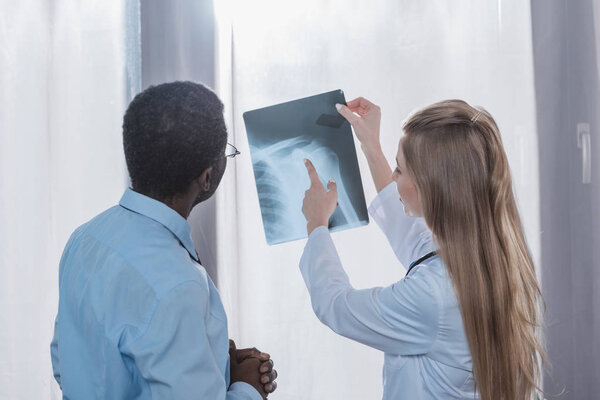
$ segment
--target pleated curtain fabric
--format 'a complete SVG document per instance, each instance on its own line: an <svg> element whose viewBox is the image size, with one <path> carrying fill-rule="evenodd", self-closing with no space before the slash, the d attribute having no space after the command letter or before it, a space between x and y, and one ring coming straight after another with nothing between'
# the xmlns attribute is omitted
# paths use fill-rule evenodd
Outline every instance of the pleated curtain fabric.
<svg viewBox="0 0 600 400"><path fill-rule="evenodd" d="M117 203L128 182L122 147L121 127L124 110L133 93L139 91L139 2L127 0L106 2L97 0L77 2L59 0L50 2L26 0L17 2L5 1L0 3L0 159L0 399L60 399L61 395L52 373L49 348L58 301L58 265L62 250L73 230L103 210Z"/></svg>

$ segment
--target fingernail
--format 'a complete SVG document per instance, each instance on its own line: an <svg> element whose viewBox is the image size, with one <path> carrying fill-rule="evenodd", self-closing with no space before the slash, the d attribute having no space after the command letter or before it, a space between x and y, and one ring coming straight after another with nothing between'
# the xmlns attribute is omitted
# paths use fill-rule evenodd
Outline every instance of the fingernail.
<svg viewBox="0 0 600 400"><path fill-rule="evenodd" d="M336 183L334 179L335 178L331 178L329 181L329 183Z"/></svg>
<svg viewBox="0 0 600 400"><path fill-rule="evenodd" d="M308 160L305 158L303 159L305 164L306 164Z"/></svg>
<svg viewBox="0 0 600 400"><path fill-rule="evenodd" d="M335 106L338 111L342 108L342 105L338 103L336 103Z"/></svg>

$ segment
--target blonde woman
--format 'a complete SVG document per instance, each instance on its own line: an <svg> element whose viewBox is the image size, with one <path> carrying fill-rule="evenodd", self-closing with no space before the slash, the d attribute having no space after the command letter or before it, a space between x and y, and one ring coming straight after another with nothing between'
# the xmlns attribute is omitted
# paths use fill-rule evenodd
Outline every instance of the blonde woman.
<svg viewBox="0 0 600 400"><path fill-rule="evenodd" d="M459 100L449 100L431 105L411 115L404 124L404 136L400 139L393 173L383 154L379 142L380 108L363 98L358 98L343 106L337 105L339 111L352 125L367 159L378 194L368 210L386 235L399 261L408 268L407 276L388 287L359 290L352 289L327 229L328 220L336 207L336 184L331 180L324 189L310 160L305 162L312 182L303 203L309 237L299 266L310 294L314 311L321 321L337 333L385 352L383 399L450 399L517 400L534 398L538 385L539 367L538 358L545 355L535 334L540 320L539 305L543 302L513 194L510 171L497 125L489 113Z"/></svg>

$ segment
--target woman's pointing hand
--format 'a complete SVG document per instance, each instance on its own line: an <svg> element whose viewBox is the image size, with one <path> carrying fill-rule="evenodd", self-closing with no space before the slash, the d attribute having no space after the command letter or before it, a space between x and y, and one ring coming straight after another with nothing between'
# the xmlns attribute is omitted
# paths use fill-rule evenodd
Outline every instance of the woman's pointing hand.
<svg viewBox="0 0 600 400"><path fill-rule="evenodd" d="M316 171L311 161L306 158L305 163L309 176L312 185L306 190L303 202L302 211L307 221L307 230L309 235L317 226L328 226L329 219L337 206L337 185L332 178L327 185L328 192L324 187L320 180Z"/></svg>

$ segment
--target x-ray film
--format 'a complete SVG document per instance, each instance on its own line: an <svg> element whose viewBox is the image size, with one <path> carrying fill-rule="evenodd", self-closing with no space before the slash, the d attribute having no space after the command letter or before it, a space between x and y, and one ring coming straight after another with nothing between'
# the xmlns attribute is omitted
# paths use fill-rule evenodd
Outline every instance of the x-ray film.
<svg viewBox="0 0 600 400"><path fill-rule="evenodd" d="M303 159L311 159L324 186L333 177L337 184L338 206L329 221L329 231L336 231L364 225L369 221L351 127L335 108L335 103L346 104L343 91L338 90L243 113L249 143L255 179L267 243L271 245L307 237L306 220L301 210L304 194L311 184Z"/></svg>

